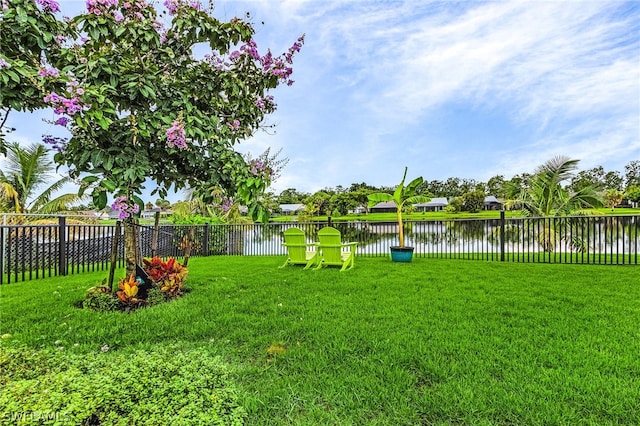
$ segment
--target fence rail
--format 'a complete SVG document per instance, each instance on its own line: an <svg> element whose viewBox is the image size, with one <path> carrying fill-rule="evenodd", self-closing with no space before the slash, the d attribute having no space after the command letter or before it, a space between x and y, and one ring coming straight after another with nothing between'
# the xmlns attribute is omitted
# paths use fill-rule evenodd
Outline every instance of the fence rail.
<svg viewBox="0 0 640 426"><path fill-rule="evenodd" d="M638 265L640 244L640 216L583 216L540 218L506 218L502 214L500 219L483 219L412 221L406 221L406 244L415 247L414 255L419 258L442 258L493 261L594 264ZM61 275L108 269L117 226L109 225L67 223L64 217L59 217L57 224L1 225L0 233L0 284ZM297 227L305 231L309 241L315 241L318 230L329 224L324 223L283 223L236 225L217 224L195 225L159 225L154 248L153 227L139 226L139 248L141 256L148 257L152 255L181 257L188 242L192 241L191 256L234 255L252 256L261 255L286 255L282 244L282 232L289 227ZM395 222L356 222L332 223L341 232L343 241L358 241L357 256L388 256L389 246L397 245L398 226ZM124 266L124 243L121 235L116 249L118 266Z"/></svg>

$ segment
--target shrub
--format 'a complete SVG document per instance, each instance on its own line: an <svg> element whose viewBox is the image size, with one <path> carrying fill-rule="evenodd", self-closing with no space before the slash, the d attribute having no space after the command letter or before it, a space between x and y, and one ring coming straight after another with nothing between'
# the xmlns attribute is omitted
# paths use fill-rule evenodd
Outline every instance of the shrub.
<svg viewBox="0 0 640 426"><path fill-rule="evenodd" d="M142 301L136 297L139 289L138 284L140 284L136 280L133 275L126 279L122 279L119 284L120 290L116 292L117 297L120 299L123 304L128 305L133 305L137 304Z"/></svg>
<svg viewBox="0 0 640 426"><path fill-rule="evenodd" d="M167 300L166 294L161 290L158 287L154 286L148 292L146 301L148 306L152 306L160 304L166 302Z"/></svg>
<svg viewBox="0 0 640 426"><path fill-rule="evenodd" d="M463 202L461 197L454 197L445 208L445 212L450 213L458 213L462 211L463 203Z"/></svg>
<svg viewBox="0 0 640 426"><path fill-rule="evenodd" d="M144 267L146 273L157 285L160 290L164 292L170 297L178 297L182 292L185 280L188 272L187 268L172 258L165 262L160 257L156 257L149 259L143 259Z"/></svg>
<svg viewBox="0 0 640 426"><path fill-rule="evenodd" d="M120 302L112 292L111 294L111 289L105 285L106 280L104 280L101 285L90 288L87 292L87 297L82 302L82 307L86 309L92 309L95 311L105 312L118 310L120 307Z"/></svg>
<svg viewBox="0 0 640 426"><path fill-rule="evenodd" d="M245 423L247 413L238 403L238 393L230 375L230 369L220 358L204 350L186 349L177 345L167 345L151 352L144 350L101 350L97 347L94 353L82 354L56 350L35 350L24 347L4 347L0 344L0 368L4 374L0 375L0 419L8 420L6 424L35 424L43 417L38 417L34 423L28 422L31 417L20 423L18 415L56 415L57 424L150 425L178 425L197 424L240 425Z"/></svg>
<svg viewBox="0 0 640 426"><path fill-rule="evenodd" d="M100 286L92 287L83 301L78 304L85 308L100 311L112 311L116 310L129 311L147 305L156 305L178 297L184 293L184 283L188 272L187 268L172 258L165 262L157 256L151 259L144 259L144 268L149 278L153 282L153 286L148 290L146 295L139 291L142 278L128 277L120 280L117 292L113 293L109 287L105 285L106 279Z"/></svg>
<svg viewBox="0 0 640 426"><path fill-rule="evenodd" d="M480 191L466 192L462 197L462 210L467 212L476 213L482 210L484 206L484 202L485 196L484 192Z"/></svg>

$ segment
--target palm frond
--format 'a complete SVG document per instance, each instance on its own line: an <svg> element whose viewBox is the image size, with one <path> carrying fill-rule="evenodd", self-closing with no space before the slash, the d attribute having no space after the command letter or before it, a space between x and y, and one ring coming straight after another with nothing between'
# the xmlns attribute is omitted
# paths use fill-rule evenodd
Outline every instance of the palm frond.
<svg viewBox="0 0 640 426"><path fill-rule="evenodd" d="M57 181L52 184L37 196L33 202L29 206L29 210L37 211L43 206L50 202L52 195L56 192L60 190L63 186L71 181L70 177L63 177ZM76 194L76 199L80 199L79 198Z"/></svg>
<svg viewBox="0 0 640 426"><path fill-rule="evenodd" d="M37 210L38 213L46 214L55 213L67 210L69 210L72 205L85 200L89 198L88 196L80 197L76 194L63 194L39 206Z"/></svg>
<svg viewBox="0 0 640 426"><path fill-rule="evenodd" d="M47 155L48 151L43 145L37 144L31 144L26 146L22 146L17 143L12 143L7 146L8 150L6 160L6 171L3 175L3 180L11 183L17 192L20 203L23 207L36 191L38 187L44 184L48 181L49 175L53 170L53 166Z"/></svg>

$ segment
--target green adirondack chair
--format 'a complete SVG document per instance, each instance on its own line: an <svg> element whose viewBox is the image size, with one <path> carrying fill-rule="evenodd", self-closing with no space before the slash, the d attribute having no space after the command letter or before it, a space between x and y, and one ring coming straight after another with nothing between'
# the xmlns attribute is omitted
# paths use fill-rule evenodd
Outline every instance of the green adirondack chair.
<svg viewBox="0 0 640 426"><path fill-rule="evenodd" d="M283 232L284 240L283 246L287 247L288 256L284 264L278 268L283 268L288 265L305 265L305 270L315 265L318 261L318 253L315 243L307 243L304 231L295 227L293 228L288 228Z"/></svg>
<svg viewBox="0 0 640 426"><path fill-rule="evenodd" d="M358 242L342 243L340 231L332 227L325 227L318 232L318 236L319 242L317 246L320 253L320 259L316 268L319 269L325 266L341 266L341 271L352 268L354 265L355 253Z"/></svg>

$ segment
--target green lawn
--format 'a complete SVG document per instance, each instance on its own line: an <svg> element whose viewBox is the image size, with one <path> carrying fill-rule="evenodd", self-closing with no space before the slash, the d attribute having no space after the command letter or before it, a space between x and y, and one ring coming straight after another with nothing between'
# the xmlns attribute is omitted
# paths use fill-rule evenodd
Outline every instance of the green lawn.
<svg viewBox="0 0 640 426"><path fill-rule="evenodd" d="M98 283L105 273L77 275L0 286L0 419L15 419L27 410L77 424L132 424L369 425L464 424L505 425L594 424L640 424L640 285L638 267L495 263L477 261L418 259L409 264L394 264L384 258L357 258L355 269L342 273L334 269L313 271L292 267L277 270L284 257L215 257L190 259L189 293L180 300L131 313L99 313L74 308L87 288Z"/></svg>

